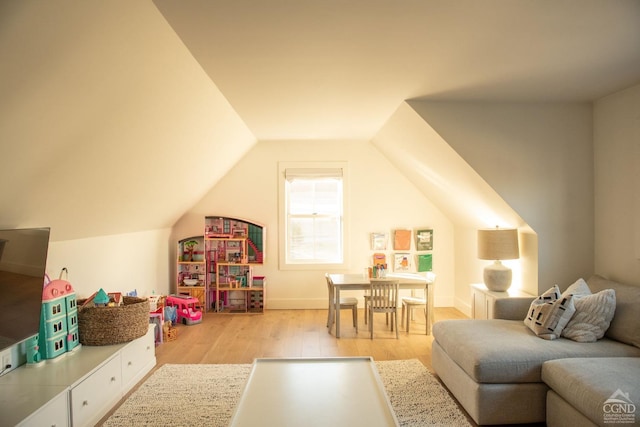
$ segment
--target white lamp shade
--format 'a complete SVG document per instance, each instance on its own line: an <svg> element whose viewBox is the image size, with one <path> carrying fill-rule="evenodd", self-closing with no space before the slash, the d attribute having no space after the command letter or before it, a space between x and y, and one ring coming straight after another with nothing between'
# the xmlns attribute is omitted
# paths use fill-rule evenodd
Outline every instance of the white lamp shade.
<svg viewBox="0 0 640 427"><path fill-rule="evenodd" d="M508 229L496 228L494 229L488 229L478 230L478 258L485 260L502 260L519 259L518 233L516 229Z"/></svg>

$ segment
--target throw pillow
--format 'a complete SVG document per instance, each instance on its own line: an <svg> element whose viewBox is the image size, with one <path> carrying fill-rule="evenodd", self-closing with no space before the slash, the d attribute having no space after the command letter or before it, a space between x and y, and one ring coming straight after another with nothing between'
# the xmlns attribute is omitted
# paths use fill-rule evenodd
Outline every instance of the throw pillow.
<svg viewBox="0 0 640 427"><path fill-rule="evenodd" d="M575 312L575 308L573 302L573 295L563 296L560 292L559 287L555 285L537 298L532 303L524 323L528 327L539 337L550 340L559 338L563 329L567 324Z"/></svg>
<svg viewBox="0 0 640 427"><path fill-rule="evenodd" d="M588 285L584 279L580 278L565 290L562 295L565 296L572 295L576 296L583 295L591 295L592 293Z"/></svg>
<svg viewBox="0 0 640 427"><path fill-rule="evenodd" d="M574 295L574 303L576 312L564 329L561 334L562 336L578 342L594 342L602 338L609 327L614 315L616 306L616 297L614 289L607 289L595 294L587 295Z"/></svg>

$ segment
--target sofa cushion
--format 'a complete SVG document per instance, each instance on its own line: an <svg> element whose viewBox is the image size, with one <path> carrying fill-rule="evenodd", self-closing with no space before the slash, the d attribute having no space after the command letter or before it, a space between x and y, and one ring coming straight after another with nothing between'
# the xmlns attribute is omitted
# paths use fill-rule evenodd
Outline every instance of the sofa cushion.
<svg viewBox="0 0 640 427"><path fill-rule="evenodd" d="M574 295L574 305L576 311L562 332L562 336L580 342L594 342L602 338L609 327L616 308L616 298L615 291L611 289L606 289L595 294L587 295Z"/></svg>
<svg viewBox="0 0 640 427"><path fill-rule="evenodd" d="M621 284L596 275L588 279L587 283L592 292L596 293L606 289L613 289L616 294L616 308L614 316L608 329L605 334L605 336L640 348L640 335L639 318L638 313L640 313L640 286L636 286Z"/></svg>
<svg viewBox="0 0 640 427"><path fill-rule="evenodd" d="M547 385L572 406L596 424L600 425L619 422L612 417L625 416L618 412L612 412L610 408L603 405L609 398L618 398L622 400L631 398L631 403L638 407L640 392L640 358L611 357L613 358L576 358L555 360L544 363L542 369L542 379Z"/></svg>
<svg viewBox="0 0 640 427"><path fill-rule="evenodd" d="M550 340L559 338L563 329L575 312L575 308L572 300L574 295L561 295L559 288L556 284L537 298L531 303L530 308L523 322L539 337Z"/></svg>
<svg viewBox="0 0 640 427"><path fill-rule="evenodd" d="M434 338L451 359L457 363L474 381L481 383L512 383L541 382L541 364L548 360L571 357L640 356L640 349L604 338L594 343L581 343L562 338L552 341L539 339L522 321L493 319L487 320L461 319L436 322L433 327Z"/></svg>

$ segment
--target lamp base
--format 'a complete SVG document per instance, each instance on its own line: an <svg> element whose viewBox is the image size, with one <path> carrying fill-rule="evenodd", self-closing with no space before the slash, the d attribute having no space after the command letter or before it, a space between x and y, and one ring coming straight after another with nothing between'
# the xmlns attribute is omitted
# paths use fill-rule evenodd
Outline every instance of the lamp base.
<svg viewBox="0 0 640 427"><path fill-rule="evenodd" d="M499 261L495 261L494 263L485 267L483 276L485 285L490 291L503 292L508 290L512 281L512 270L504 265Z"/></svg>

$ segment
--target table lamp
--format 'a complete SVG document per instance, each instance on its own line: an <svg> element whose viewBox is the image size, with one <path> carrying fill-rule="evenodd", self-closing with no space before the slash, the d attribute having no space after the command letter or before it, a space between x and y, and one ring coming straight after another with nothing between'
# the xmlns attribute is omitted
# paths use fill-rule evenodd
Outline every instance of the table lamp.
<svg viewBox="0 0 640 427"><path fill-rule="evenodd" d="M519 259L518 233L516 229L509 229L496 227L495 229L488 229L478 230L478 258L485 260L494 260L494 263L485 267L483 276L485 285L489 290L501 292L507 291L511 284L512 278L512 273L511 269L502 264L501 260Z"/></svg>

